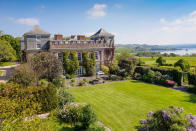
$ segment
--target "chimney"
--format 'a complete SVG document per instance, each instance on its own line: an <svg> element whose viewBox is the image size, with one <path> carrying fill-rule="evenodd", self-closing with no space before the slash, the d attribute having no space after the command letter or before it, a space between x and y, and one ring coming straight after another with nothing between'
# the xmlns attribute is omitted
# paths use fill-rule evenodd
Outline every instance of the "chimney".
<svg viewBox="0 0 196 131"><path fill-rule="evenodd" d="M63 39L63 35L61 34L55 34L54 36L54 40L62 40Z"/></svg>
<svg viewBox="0 0 196 131"><path fill-rule="evenodd" d="M85 36L83 35L78 35L77 38L77 40L85 40Z"/></svg>

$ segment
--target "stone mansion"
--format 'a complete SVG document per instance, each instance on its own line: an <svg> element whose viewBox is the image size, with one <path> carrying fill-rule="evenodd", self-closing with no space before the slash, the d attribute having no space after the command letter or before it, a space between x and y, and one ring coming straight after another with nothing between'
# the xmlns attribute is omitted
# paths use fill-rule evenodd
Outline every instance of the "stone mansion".
<svg viewBox="0 0 196 131"><path fill-rule="evenodd" d="M53 39L50 34L50 33L46 32L43 30L38 26L34 26L30 31L24 34L22 39L21 40L21 53L25 52L25 54L21 54L22 57L25 57L28 61L28 57L38 52L43 51L48 51L53 53L60 59L62 59L62 54L61 52L65 50L73 50L77 52L77 56L79 61L82 61L82 51L86 51L93 52L95 53L96 63L96 67L95 67L97 72L100 71L100 67L102 64L105 65L109 65L113 60L115 47L114 46L114 35L111 34L107 32L103 29L101 29L96 33L89 38L88 39L83 35L72 36L65 39L64 40L63 35L59 34L55 34ZM80 66L77 72L77 75L82 76L83 74L83 68L84 67Z"/></svg>

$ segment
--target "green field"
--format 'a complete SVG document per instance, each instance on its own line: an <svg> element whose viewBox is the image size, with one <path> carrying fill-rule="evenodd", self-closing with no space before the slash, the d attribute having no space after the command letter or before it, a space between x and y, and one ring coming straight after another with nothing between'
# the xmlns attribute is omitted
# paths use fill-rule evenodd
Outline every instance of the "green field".
<svg viewBox="0 0 196 131"><path fill-rule="evenodd" d="M166 59L166 63L169 64L173 64L178 61L178 60L183 58L184 59L188 61L191 66L196 66L196 57L163 57ZM149 57L139 57L139 59L141 59L144 63L145 61L145 65L151 65L149 66L156 65L156 59L159 57L153 57L155 58Z"/></svg>
<svg viewBox="0 0 196 131"><path fill-rule="evenodd" d="M98 119L104 123L107 126L113 130L136 130L136 126L138 125L140 119L145 118L147 113L152 110L154 111L160 108L170 106L168 105L173 105L177 106L184 107L185 111L190 112L196 115L196 95L189 94L184 92L155 85L136 81L119 81L110 83L97 85L90 87L77 88L73 89L68 89L74 96L77 102L85 102L91 105L98 115Z"/></svg>

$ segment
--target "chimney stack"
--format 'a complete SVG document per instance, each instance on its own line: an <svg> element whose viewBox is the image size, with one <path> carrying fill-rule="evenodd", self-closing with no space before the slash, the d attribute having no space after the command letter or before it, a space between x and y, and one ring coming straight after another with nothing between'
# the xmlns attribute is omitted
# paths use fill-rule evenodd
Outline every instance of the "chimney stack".
<svg viewBox="0 0 196 131"><path fill-rule="evenodd" d="M63 39L63 35L61 34L55 34L54 36L54 40L62 40Z"/></svg>

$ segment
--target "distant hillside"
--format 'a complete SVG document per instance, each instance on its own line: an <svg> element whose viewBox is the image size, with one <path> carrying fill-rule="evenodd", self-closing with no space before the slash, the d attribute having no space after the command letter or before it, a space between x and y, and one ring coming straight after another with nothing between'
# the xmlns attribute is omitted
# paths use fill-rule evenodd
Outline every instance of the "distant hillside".
<svg viewBox="0 0 196 131"><path fill-rule="evenodd" d="M171 48L175 48L179 49L184 48L196 48L196 44L182 44L184 45L180 44L178 45L167 45L167 47Z"/></svg>
<svg viewBox="0 0 196 131"><path fill-rule="evenodd" d="M136 44L115 44L116 47L115 52L116 53L118 53L123 51L127 51L133 53L139 52L150 51L156 51L171 50L176 50L176 48L163 46L157 45L152 45L142 44L144 45Z"/></svg>

